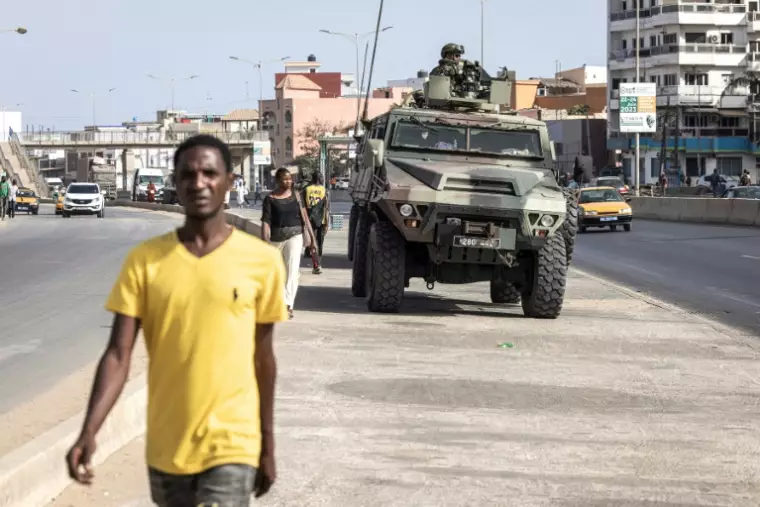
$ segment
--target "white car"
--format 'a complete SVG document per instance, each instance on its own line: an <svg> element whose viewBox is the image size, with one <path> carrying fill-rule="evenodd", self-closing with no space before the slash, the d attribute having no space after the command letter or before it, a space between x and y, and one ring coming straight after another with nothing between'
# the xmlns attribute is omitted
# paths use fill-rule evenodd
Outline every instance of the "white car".
<svg viewBox="0 0 760 507"><path fill-rule="evenodd" d="M97 183L71 183L68 187L64 198L62 216L67 218L74 214L84 214L95 215L99 218L103 218L105 211L105 199L102 191Z"/></svg>

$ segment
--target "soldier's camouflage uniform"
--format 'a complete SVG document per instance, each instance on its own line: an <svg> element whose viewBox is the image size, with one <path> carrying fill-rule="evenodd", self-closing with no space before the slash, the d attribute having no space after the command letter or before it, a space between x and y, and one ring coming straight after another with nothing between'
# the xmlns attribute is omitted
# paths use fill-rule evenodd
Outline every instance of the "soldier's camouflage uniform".
<svg viewBox="0 0 760 507"><path fill-rule="evenodd" d="M456 77L459 73L459 67L456 61L448 59L443 58L439 60L438 66L437 66L431 70L430 75L435 76L446 76L452 78Z"/></svg>

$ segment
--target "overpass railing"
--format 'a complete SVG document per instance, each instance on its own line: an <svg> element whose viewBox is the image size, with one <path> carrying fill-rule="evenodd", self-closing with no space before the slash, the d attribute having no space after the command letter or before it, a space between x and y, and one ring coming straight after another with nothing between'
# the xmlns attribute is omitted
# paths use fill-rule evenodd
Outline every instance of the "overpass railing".
<svg viewBox="0 0 760 507"><path fill-rule="evenodd" d="M41 175L36 164L32 163L29 159L24 148L21 144L18 134L13 129L9 129L9 143L12 150L19 162L22 170L26 171L29 177L36 185L38 194L42 197L49 197L49 190L45 181Z"/></svg>
<svg viewBox="0 0 760 507"><path fill-rule="evenodd" d="M19 134L20 143L26 147L43 146L117 146L178 145L188 138L199 134L199 132L176 132L170 131L102 131L98 132L92 131L28 132ZM244 145L251 144L255 141L269 141L269 135L268 131L257 131L219 132L202 132L214 136L231 145Z"/></svg>

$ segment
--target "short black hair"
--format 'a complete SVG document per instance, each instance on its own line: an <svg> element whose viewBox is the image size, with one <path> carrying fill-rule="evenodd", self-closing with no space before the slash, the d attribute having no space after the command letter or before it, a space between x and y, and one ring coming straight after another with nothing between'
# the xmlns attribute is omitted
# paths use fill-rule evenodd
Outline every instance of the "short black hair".
<svg viewBox="0 0 760 507"><path fill-rule="evenodd" d="M275 179L278 180L285 174L291 174L290 170L284 167L280 167L275 173Z"/></svg>
<svg viewBox="0 0 760 507"><path fill-rule="evenodd" d="M231 151L226 143L214 136L206 134L199 134L189 138L179 145L174 154L173 160L175 171L178 166L180 156L184 152L197 147L215 148L221 153L227 174L233 172L232 159Z"/></svg>
<svg viewBox="0 0 760 507"><path fill-rule="evenodd" d="M314 171L311 176L311 180L313 184L321 184L322 176L320 172L318 171Z"/></svg>

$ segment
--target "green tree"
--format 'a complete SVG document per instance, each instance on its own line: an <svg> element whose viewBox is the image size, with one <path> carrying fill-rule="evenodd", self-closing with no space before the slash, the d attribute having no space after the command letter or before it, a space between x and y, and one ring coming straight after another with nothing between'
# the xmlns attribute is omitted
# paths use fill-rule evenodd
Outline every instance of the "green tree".
<svg viewBox="0 0 760 507"><path fill-rule="evenodd" d="M319 119L315 119L308 123L300 130L296 134L300 155L291 162L299 167L299 174L306 180L310 179L313 172L319 168L319 158L320 148L318 139L329 135L334 135L351 127L348 124L336 123L325 121ZM340 156L336 149L328 151L329 161L329 166L334 170L344 168L345 164L340 164Z"/></svg>
<svg viewBox="0 0 760 507"><path fill-rule="evenodd" d="M585 104L581 105L576 105L572 107L567 109L567 114L573 116L584 116L589 114L590 110L589 106Z"/></svg>
<svg viewBox="0 0 760 507"><path fill-rule="evenodd" d="M741 75L732 78L726 85L719 99L718 108L720 108L723 100L726 95L732 96L737 94L738 89L742 89L746 90L746 108L750 119L748 139L757 145L760 141L756 127L757 115L760 110L760 72L752 71L748 71Z"/></svg>

